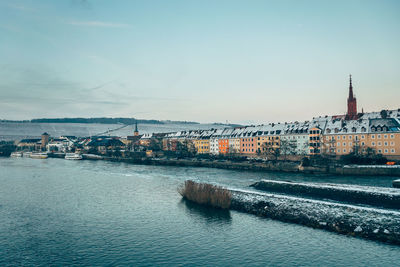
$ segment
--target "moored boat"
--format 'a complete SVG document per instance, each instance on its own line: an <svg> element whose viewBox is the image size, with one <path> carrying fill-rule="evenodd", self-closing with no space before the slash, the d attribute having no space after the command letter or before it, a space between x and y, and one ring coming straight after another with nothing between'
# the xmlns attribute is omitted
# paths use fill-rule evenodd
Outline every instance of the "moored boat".
<svg viewBox="0 0 400 267"><path fill-rule="evenodd" d="M23 155L23 153L21 152L12 152L10 156L11 157L22 157Z"/></svg>
<svg viewBox="0 0 400 267"><path fill-rule="evenodd" d="M75 153L66 153L65 158L65 159L72 160L81 160L82 158L83 157L79 154Z"/></svg>
<svg viewBox="0 0 400 267"><path fill-rule="evenodd" d="M32 153L30 156L30 158L37 159L47 159L48 157L47 153Z"/></svg>
<svg viewBox="0 0 400 267"><path fill-rule="evenodd" d="M23 152L23 157L28 158L30 158L32 154L32 152Z"/></svg>

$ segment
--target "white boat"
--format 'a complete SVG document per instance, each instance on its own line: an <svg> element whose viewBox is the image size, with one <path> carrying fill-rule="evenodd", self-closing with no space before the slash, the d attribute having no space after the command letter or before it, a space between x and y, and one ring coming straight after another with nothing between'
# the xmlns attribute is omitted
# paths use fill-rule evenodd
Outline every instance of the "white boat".
<svg viewBox="0 0 400 267"><path fill-rule="evenodd" d="M30 158L37 159L47 159L48 157L47 153L32 153L30 156Z"/></svg>
<svg viewBox="0 0 400 267"><path fill-rule="evenodd" d="M66 153L65 158L65 159L72 160L81 160L82 158L83 157L79 154L75 153Z"/></svg>
<svg viewBox="0 0 400 267"><path fill-rule="evenodd" d="M13 157L22 157L23 155L23 153L21 152L12 152L10 156Z"/></svg>
<svg viewBox="0 0 400 267"><path fill-rule="evenodd" d="M23 157L28 158L30 158L32 153L33 152L24 152L23 155Z"/></svg>

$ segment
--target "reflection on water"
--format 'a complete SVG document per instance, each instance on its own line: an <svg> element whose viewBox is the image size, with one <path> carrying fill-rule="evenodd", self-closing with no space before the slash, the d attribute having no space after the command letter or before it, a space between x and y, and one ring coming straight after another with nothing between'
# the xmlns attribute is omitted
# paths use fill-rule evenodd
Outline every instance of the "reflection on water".
<svg viewBox="0 0 400 267"><path fill-rule="evenodd" d="M178 205L179 207L184 209L187 214L196 221L200 220L207 224L231 224L232 218L229 210L215 208L197 204L197 203L190 201L186 199L182 198Z"/></svg>

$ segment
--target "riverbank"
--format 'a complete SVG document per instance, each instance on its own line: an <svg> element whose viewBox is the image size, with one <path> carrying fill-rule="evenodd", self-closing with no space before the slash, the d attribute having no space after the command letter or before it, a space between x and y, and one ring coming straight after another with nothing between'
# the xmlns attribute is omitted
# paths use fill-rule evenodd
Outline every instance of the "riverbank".
<svg viewBox="0 0 400 267"><path fill-rule="evenodd" d="M251 162L247 161L241 162L235 162L227 160L209 160L193 158L189 159L152 158L148 157L127 158L125 157L109 157L90 154L82 154L83 159L88 160L102 160L135 164L151 165L170 166L195 167L217 168L222 169L245 171L266 172L279 172L298 173L320 175L362 176L387 176L400 177L400 170L399 166L388 166L384 165L378 166L361 166L357 165L333 166L324 166L320 167L310 166L304 167L298 162L281 161L273 162ZM49 157L56 158L65 158L65 153L48 153Z"/></svg>
<svg viewBox="0 0 400 267"><path fill-rule="evenodd" d="M149 158L130 158L97 156L88 156L88 154L83 154L83 159L96 160L103 160L129 163L136 164L169 166L200 167L215 168L233 170L267 172L287 172L294 173L335 175L356 176L389 176L400 177L400 168L397 166L388 166L384 165L380 166L353 166L349 165L341 166L332 166L316 167L312 166L304 167L298 162L236 162L225 160L211 160L189 159L171 159Z"/></svg>

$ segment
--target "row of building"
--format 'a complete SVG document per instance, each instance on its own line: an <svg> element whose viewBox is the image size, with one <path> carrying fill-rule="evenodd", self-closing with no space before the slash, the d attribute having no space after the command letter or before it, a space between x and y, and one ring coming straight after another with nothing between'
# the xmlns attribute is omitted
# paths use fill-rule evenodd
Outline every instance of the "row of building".
<svg viewBox="0 0 400 267"><path fill-rule="evenodd" d="M400 110L383 110L379 112L358 113L356 99L353 94L353 87L350 75L349 95L347 101L347 113L343 115L316 117L309 121L282 123L272 123L264 125L204 130L191 130L168 133L156 133L140 135L136 124L134 134L125 138L105 136L98 136L82 138L67 136L56 138L49 138L48 134L44 133L41 139L25 139L18 143L19 150L29 149L65 152L73 150L84 150L105 154L109 151L148 152L149 156L154 151L179 151L184 150L198 154L226 155L231 154L258 157L263 156L270 157L281 155L309 155L328 154L334 156L339 156L352 153L381 154L389 158L400 159Z"/></svg>
<svg viewBox="0 0 400 267"><path fill-rule="evenodd" d="M353 94L353 87L350 75L349 95L347 101L347 113L343 115L327 116L314 118L310 121L282 123L232 128L192 131L183 131L167 134L163 142L165 150L175 150L177 142L188 142L193 143L196 152L200 154L220 154L237 153L251 156L272 153L280 154L305 155L327 154L340 156L351 153L375 153L394 158L400 158L400 110L383 110L379 112L357 113L357 101Z"/></svg>

